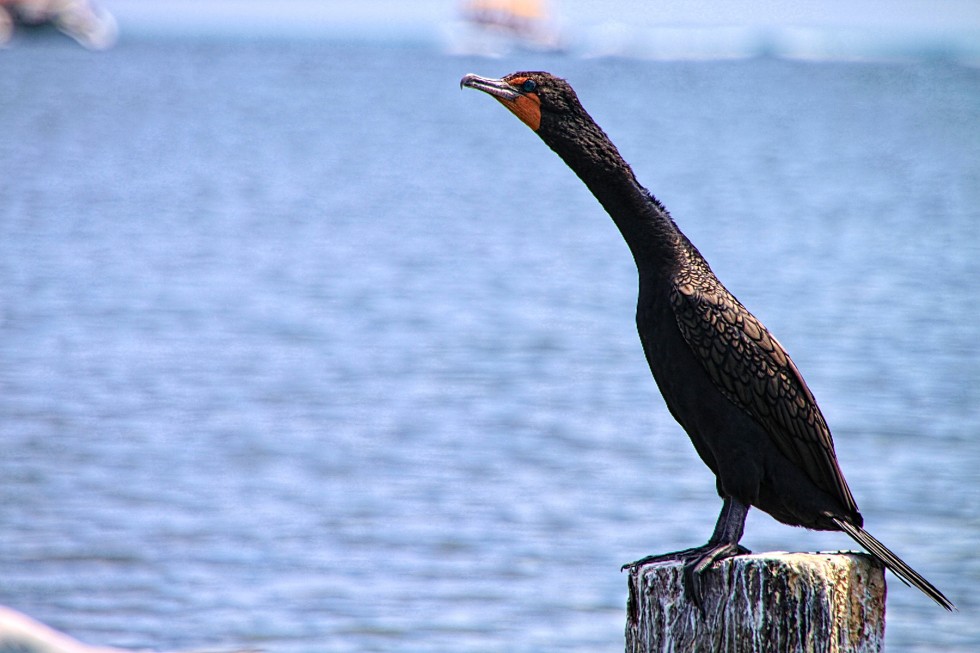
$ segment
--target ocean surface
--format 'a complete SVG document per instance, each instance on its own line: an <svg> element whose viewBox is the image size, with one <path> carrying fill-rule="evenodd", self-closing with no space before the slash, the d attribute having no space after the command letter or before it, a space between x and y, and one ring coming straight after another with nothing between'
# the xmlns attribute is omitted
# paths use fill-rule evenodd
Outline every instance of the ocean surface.
<svg viewBox="0 0 980 653"><path fill-rule="evenodd" d="M870 529L949 595L961 610L951 616L889 575L887 645L889 653L980 650L980 70L947 62L819 63L761 58L719 62L669 62L534 55L492 59L456 57L419 45L202 38L126 38L112 51L93 55L66 41L30 40L0 56L0 601L89 643L160 650L252 648L275 652L589 652L622 650L627 580L622 562L705 542L720 508L712 476L667 412L645 365L633 323L636 271L616 228L578 180L538 138L489 97L457 88L464 72L498 76L516 69L545 68L572 80L584 103L734 293L772 329L801 367L834 432L839 459ZM790 528L754 511L743 543L755 551L851 549L844 535Z"/></svg>

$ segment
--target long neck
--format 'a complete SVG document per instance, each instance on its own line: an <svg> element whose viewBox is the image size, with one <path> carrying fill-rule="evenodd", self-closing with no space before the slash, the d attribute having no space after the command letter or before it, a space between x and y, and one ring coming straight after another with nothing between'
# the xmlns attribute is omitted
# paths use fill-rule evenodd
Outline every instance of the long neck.
<svg viewBox="0 0 980 653"><path fill-rule="evenodd" d="M540 134L545 141L582 180L612 218L626 241L633 255L640 273L672 270L676 264L677 247L682 236L666 210L636 179L633 171L601 128L583 111L558 129Z"/></svg>

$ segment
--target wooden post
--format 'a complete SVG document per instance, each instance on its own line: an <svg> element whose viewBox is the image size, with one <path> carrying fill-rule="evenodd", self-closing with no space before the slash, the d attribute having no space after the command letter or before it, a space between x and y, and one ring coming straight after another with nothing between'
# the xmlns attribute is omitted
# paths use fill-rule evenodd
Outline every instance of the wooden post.
<svg viewBox="0 0 980 653"><path fill-rule="evenodd" d="M707 573L704 614L684 596L682 564L672 562L651 564L630 571L626 647L626 653L677 653L689 651L708 651L714 653L880 653L884 637L885 587L883 567L866 553L769 553L739 556L719 562Z"/></svg>

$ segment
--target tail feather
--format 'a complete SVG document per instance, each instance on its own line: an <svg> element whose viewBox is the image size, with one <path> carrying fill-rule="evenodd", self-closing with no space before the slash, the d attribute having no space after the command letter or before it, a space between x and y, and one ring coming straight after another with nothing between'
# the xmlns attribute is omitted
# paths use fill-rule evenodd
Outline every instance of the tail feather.
<svg viewBox="0 0 980 653"><path fill-rule="evenodd" d="M846 533L894 573L905 583L918 589L931 598L938 604L949 611L955 611L955 606L944 594L879 541L864 529L837 518L832 518L842 531Z"/></svg>

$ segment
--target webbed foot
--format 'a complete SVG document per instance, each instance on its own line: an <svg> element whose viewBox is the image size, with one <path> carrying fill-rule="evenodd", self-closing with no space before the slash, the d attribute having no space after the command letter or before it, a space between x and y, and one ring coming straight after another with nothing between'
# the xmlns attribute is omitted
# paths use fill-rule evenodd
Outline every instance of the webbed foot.
<svg viewBox="0 0 980 653"><path fill-rule="evenodd" d="M731 557L751 553L748 549L738 544L743 532L745 520L749 506L727 496L713 534L706 545L665 554L649 556L622 566L622 570L630 569L632 572L645 565L663 562L678 562L683 564L683 580L686 598L694 603L703 614L706 594L705 575L715 562Z"/></svg>
<svg viewBox="0 0 980 653"><path fill-rule="evenodd" d="M748 549L740 545L731 543L710 543L702 546L664 554L648 556L622 566L621 570L636 570L648 564L668 562L677 562L683 564L683 581L686 598L691 601L703 612L707 593L706 580L706 574L716 562L732 557L751 553Z"/></svg>

